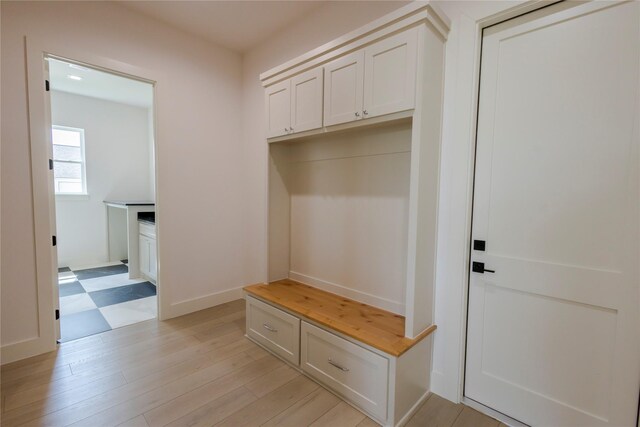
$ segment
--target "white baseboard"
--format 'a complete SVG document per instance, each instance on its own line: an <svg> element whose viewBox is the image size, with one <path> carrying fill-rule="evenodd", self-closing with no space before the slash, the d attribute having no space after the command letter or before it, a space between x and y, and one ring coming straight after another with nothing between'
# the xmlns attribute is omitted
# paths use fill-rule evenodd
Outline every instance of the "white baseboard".
<svg viewBox="0 0 640 427"><path fill-rule="evenodd" d="M333 293L376 307L392 312L396 314L404 315L405 309L404 305L400 303L355 290L333 283L317 278L305 275L301 273L290 271L289 276L290 279Z"/></svg>
<svg viewBox="0 0 640 427"><path fill-rule="evenodd" d="M243 298L243 286L227 290L214 293L201 297L182 301L172 304L165 308L163 312L163 320L165 320L184 315L229 302Z"/></svg>
<svg viewBox="0 0 640 427"><path fill-rule="evenodd" d="M56 343L54 342L47 343L40 337L32 339L2 346L0 349L0 357L2 365L52 351L56 350Z"/></svg>
<svg viewBox="0 0 640 427"><path fill-rule="evenodd" d="M418 410L425 401L427 400L431 393L431 391L426 391L411 408L398 422L395 427L401 427L405 425Z"/></svg>

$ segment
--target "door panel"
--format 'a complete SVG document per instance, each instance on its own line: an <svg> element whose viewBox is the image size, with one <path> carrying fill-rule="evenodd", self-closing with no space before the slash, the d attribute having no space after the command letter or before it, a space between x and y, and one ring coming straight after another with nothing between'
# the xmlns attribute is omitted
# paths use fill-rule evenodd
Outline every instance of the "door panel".
<svg viewBox="0 0 640 427"><path fill-rule="evenodd" d="M333 125L357 120L362 118L363 100L364 58L364 51L359 51L331 62L324 67L325 75L324 106L324 118L325 126Z"/></svg>
<svg viewBox="0 0 640 427"><path fill-rule="evenodd" d="M640 384L639 277L638 271L639 243L638 131L640 3L587 3L563 2L486 29L483 34L472 239L486 240L486 251L472 251L472 260L496 272L470 272L465 396L530 425L635 425Z"/></svg>

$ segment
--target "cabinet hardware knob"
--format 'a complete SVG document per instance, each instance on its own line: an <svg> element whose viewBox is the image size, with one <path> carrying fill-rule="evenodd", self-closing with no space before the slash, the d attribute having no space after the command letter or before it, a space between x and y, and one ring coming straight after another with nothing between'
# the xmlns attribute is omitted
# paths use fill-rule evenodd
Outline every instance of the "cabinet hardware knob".
<svg viewBox="0 0 640 427"><path fill-rule="evenodd" d="M334 362L333 362L331 358L329 358L328 361L328 363L337 368L343 371L343 372L347 372L350 370L347 368L343 367L338 364Z"/></svg>
<svg viewBox="0 0 640 427"><path fill-rule="evenodd" d="M272 332L278 332L278 330L269 325L265 323L264 322L263 327L266 329Z"/></svg>
<svg viewBox="0 0 640 427"><path fill-rule="evenodd" d="M358 117L360 117L360 113L359 112L355 112L355 116Z"/></svg>
<svg viewBox="0 0 640 427"><path fill-rule="evenodd" d="M364 110L363 113L363 115L368 115L368 114L367 110Z"/></svg>
<svg viewBox="0 0 640 427"><path fill-rule="evenodd" d="M287 127L286 126L284 130L286 134L287 132L288 134L288 130L289 131Z"/></svg>

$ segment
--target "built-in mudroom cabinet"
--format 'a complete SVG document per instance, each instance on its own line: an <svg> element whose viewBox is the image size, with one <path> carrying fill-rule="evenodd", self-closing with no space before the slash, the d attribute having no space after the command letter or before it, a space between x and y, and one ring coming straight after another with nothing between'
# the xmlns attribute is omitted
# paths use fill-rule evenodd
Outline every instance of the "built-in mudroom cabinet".
<svg viewBox="0 0 640 427"><path fill-rule="evenodd" d="M268 282L245 287L247 304L247 336L386 426L403 425L428 395L430 382L434 292L436 255L439 167L441 136L444 48L449 26L447 18L432 4L423 3L406 6L378 20L260 75L265 90L266 142L269 147L268 192Z"/></svg>

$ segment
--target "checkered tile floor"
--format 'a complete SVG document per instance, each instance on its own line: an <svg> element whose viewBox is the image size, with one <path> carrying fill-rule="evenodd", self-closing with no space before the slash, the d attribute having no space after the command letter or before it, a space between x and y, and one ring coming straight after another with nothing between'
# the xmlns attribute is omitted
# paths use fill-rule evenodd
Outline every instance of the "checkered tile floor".
<svg viewBox="0 0 640 427"><path fill-rule="evenodd" d="M82 270L72 270L68 268L59 268L59 281L61 342L69 341L142 321L151 319L156 317L157 307L156 286L150 282L139 279L128 279L128 266L124 263Z"/></svg>

